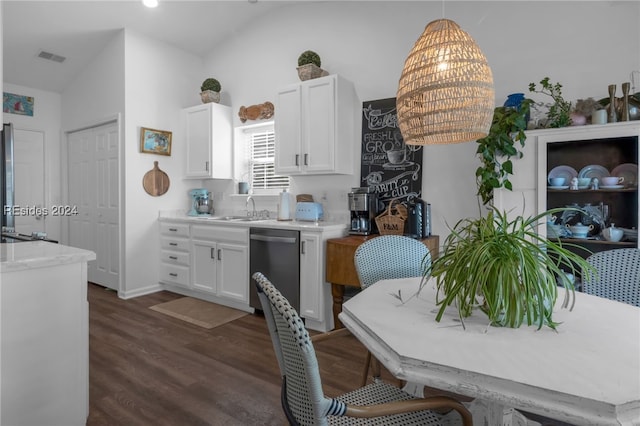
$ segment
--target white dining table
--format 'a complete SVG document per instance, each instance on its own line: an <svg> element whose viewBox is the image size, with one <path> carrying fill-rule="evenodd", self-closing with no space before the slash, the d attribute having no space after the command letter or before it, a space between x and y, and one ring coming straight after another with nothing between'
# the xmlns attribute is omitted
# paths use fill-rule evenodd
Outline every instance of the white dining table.
<svg viewBox="0 0 640 426"><path fill-rule="evenodd" d="M562 323L555 329L524 325L517 329L489 326L487 317L479 310L464 320L464 329L454 306L449 306L440 322L435 321L437 310L435 280L431 278L416 297L421 278L382 280L367 288L344 303L339 319L395 377L420 386L412 389L421 389L423 385L474 398L494 417L513 409L525 411L577 425L640 425L640 308L582 293L576 292L574 310L560 308L565 290L560 288L553 316L554 320ZM477 419L474 412L474 424L494 425L493 420ZM395 297L399 292L403 301Z"/></svg>

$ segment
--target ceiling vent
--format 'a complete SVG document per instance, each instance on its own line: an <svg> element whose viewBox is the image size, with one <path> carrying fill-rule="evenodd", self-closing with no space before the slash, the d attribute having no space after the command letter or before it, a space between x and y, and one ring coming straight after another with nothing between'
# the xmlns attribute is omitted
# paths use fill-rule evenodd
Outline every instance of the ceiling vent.
<svg viewBox="0 0 640 426"><path fill-rule="evenodd" d="M40 51L40 52L37 57L44 59L49 60L60 63L64 62L66 59L65 57L48 52L44 51Z"/></svg>

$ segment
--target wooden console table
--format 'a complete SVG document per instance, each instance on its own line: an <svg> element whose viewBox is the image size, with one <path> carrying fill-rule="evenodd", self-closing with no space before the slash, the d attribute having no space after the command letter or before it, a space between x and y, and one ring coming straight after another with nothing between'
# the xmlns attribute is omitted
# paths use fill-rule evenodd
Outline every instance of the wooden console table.
<svg viewBox="0 0 640 426"><path fill-rule="evenodd" d="M355 269L354 260L355 252L359 245L368 240L380 236L377 234L366 236L350 235L345 237L326 240L326 280L331 283L331 287L333 302L333 313L335 329L344 327L338 318L338 314L342 311L342 305L344 300L345 286L360 287L360 283ZM429 249L433 260L438 256L439 244L439 237L434 235L421 240Z"/></svg>

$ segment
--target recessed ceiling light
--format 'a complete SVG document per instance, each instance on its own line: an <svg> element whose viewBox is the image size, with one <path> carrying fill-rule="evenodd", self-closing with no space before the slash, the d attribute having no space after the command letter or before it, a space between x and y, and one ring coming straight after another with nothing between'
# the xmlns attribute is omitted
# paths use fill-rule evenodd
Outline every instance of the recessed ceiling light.
<svg viewBox="0 0 640 426"><path fill-rule="evenodd" d="M147 7L150 8L154 8L158 6L158 0L142 0L143 4Z"/></svg>

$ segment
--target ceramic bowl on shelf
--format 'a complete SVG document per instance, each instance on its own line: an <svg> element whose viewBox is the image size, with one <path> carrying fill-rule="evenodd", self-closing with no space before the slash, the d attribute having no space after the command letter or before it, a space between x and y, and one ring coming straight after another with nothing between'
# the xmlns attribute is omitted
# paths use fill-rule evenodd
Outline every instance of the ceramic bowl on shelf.
<svg viewBox="0 0 640 426"><path fill-rule="evenodd" d="M616 229L614 224L611 224L611 226L607 228L603 229L602 234L603 236L607 241L616 242L620 241L623 237L624 233L623 229L617 228Z"/></svg>

